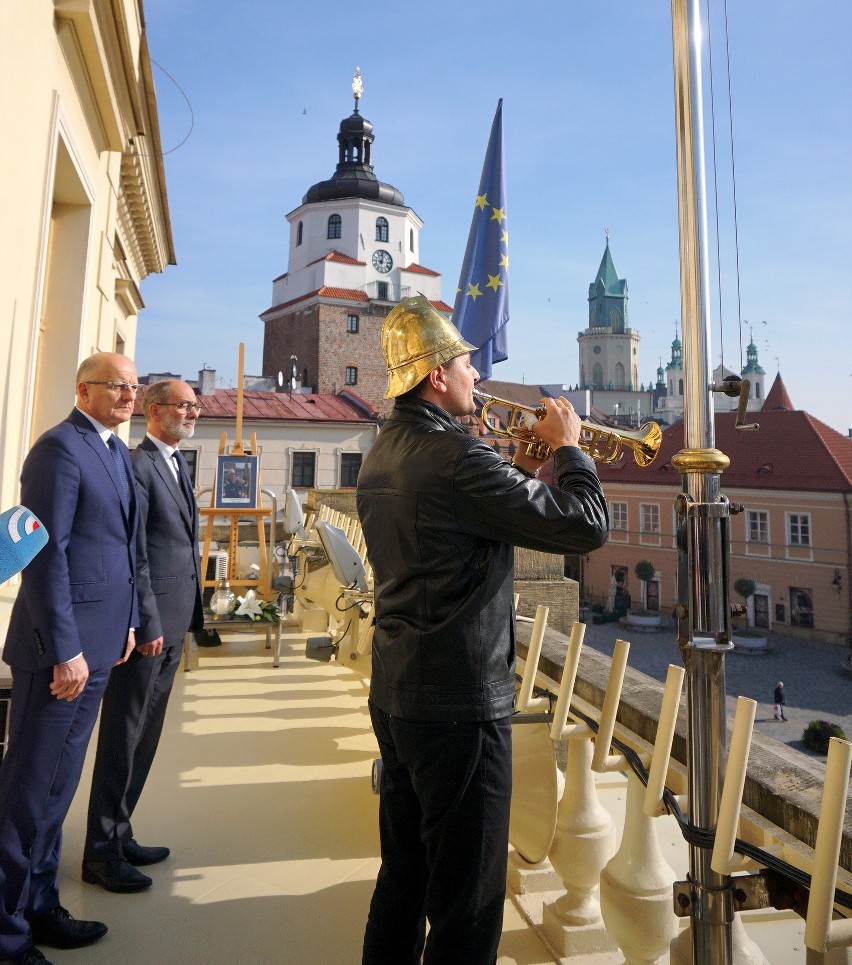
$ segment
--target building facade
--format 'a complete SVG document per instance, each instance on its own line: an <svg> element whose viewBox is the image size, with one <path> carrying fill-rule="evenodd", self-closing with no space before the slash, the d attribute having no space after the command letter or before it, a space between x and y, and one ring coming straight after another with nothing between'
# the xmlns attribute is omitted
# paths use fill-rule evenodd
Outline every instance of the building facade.
<svg viewBox="0 0 852 965"><path fill-rule="evenodd" d="M746 601L733 594L732 602L745 603L750 627L852 643L852 440L792 406L779 374L760 412L758 432L736 432L734 412L715 414L715 444L731 461L721 478L722 494L743 509L731 517L730 587L740 579L753 581L756 590ZM672 457L683 448L683 421L664 430L660 453L650 468L640 468L627 456L614 466L597 466L610 508L611 530L608 545L574 565L581 571L584 593L591 603L606 604L613 592L629 596L631 606L671 614L677 601L676 499L681 489L681 478L671 464ZM656 574L650 581L640 581L634 573L637 562L652 562Z"/></svg>
<svg viewBox="0 0 852 965"><path fill-rule="evenodd" d="M255 436L259 458L259 481L262 488L271 490L281 507L287 488L295 489L303 501L309 489L342 489L354 487L362 460L370 448L378 431L378 414L354 393L343 392L335 395L262 391L244 391L242 400L241 431L243 450L252 452L251 439ZM238 398L237 389L213 389L208 394L198 391L198 399L203 407L193 436L179 447L187 460L196 491L202 491L198 501L202 506L211 504L211 492L216 483L217 461L224 440L224 454L230 453L236 441ZM130 447L138 445L147 431L139 400L130 425Z"/></svg>
<svg viewBox="0 0 852 965"><path fill-rule="evenodd" d="M142 300L140 286L145 277L175 262L157 117L156 100L141 0L31 0L0 5L0 106L3 119L0 164L4 200L0 236L0 335L5 363L0 371L0 504L4 509L18 502L20 469L30 446L43 431L65 418L75 402L75 372L81 360L96 351L109 350L133 355ZM4 635L17 582L15 577L0 589L0 640Z"/></svg>

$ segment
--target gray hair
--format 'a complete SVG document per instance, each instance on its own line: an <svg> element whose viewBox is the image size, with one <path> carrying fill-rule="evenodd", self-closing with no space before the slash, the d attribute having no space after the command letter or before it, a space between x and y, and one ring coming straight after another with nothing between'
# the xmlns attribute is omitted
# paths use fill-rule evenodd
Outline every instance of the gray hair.
<svg viewBox="0 0 852 965"><path fill-rule="evenodd" d="M93 375L97 373L103 353L94 353L82 361L79 366L77 372L75 385L79 385L82 382L86 381Z"/></svg>
<svg viewBox="0 0 852 965"><path fill-rule="evenodd" d="M162 380L149 385L146 389L142 401L142 406L144 414L147 420L150 415L150 406L153 404L163 404L167 402L170 394L171 386L175 384L176 380Z"/></svg>

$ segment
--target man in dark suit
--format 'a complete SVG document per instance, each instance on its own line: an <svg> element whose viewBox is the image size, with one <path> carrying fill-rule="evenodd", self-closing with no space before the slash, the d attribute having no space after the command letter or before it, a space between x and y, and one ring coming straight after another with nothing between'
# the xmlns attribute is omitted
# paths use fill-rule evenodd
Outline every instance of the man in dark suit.
<svg viewBox="0 0 852 965"><path fill-rule="evenodd" d="M162 861L170 854L168 847L146 847L136 842L130 823L155 756L187 629L201 630L203 620L197 535L198 515L186 464L177 446L193 434L200 407L191 386L181 381L161 381L147 388L143 401L148 433L131 457L136 478L139 501L139 523L137 533L137 587L140 619L136 631L136 648L128 661L113 670L104 696L90 799L83 863L83 879L113 892L138 892L151 886L153 880L137 868Z"/></svg>
<svg viewBox="0 0 852 965"><path fill-rule="evenodd" d="M75 920L60 904L57 880L63 823L80 778L88 743L112 666L127 659L133 647L138 615L135 576L137 501L128 450L112 431L131 416L138 387L135 365L124 355L98 352L78 367L76 407L65 421L41 435L22 465L21 500L45 524L50 541L23 571L20 590L13 608L2 658L13 668L9 747L0 767L0 959L24 965L45 965L45 958L33 942L64 948L81 947L99 939L108 930L103 923Z"/></svg>

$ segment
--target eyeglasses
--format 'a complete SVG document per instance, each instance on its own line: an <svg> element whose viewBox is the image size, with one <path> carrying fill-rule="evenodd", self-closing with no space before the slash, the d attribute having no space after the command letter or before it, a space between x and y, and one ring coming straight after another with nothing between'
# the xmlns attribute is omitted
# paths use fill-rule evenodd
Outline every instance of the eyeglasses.
<svg viewBox="0 0 852 965"><path fill-rule="evenodd" d="M197 415L202 411L203 406L199 403L193 403L186 401L173 403L151 403L163 406L169 406L174 407L186 415L190 409L194 410Z"/></svg>
<svg viewBox="0 0 852 965"><path fill-rule="evenodd" d="M118 381L86 381L85 384L90 385L105 385L111 390L117 392L132 391L134 394L144 387L141 383L130 383Z"/></svg>

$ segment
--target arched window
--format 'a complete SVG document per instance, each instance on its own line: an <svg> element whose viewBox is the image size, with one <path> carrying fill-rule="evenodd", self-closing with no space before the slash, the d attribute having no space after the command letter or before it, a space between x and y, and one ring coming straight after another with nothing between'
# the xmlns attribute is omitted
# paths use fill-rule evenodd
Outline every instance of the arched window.
<svg viewBox="0 0 852 965"><path fill-rule="evenodd" d="M332 214L328 220L327 239L340 239L342 232L342 220L340 215L336 214Z"/></svg>
<svg viewBox="0 0 852 965"><path fill-rule="evenodd" d="M376 232L375 241L388 242L389 238L389 227L387 219L381 216L376 219Z"/></svg>
<svg viewBox="0 0 852 965"><path fill-rule="evenodd" d="M602 366L598 363L596 363L593 368L592 377L592 384L593 388L602 389L603 387L603 371Z"/></svg>
<svg viewBox="0 0 852 965"><path fill-rule="evenodd" d="M303 238L303 223L300 221L297 226L297 232L296 245L299 246L302 244Z"/></svg>

